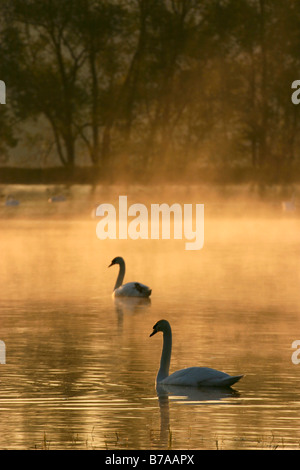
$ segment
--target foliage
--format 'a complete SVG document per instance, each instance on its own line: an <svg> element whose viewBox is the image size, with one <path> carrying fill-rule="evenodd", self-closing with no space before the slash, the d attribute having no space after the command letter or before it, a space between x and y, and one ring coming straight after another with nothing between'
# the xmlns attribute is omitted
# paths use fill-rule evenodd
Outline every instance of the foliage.
<svg viewBox="0 0 300 470"><path fill-rule="evenodd" d="M108 175L115 168L121 171L150 175L158 171L171 175L197 172L203 166L251 166L259 171L272 167L275 172L299 163L299 110L291 101L291 84L297 77L300 59L300 8L295 0L177 0L43 0L2 0L0 4L1 14L1 53L0 76L7 82L11 97L7 112L18 124L18 133L28 119L44 118L51 130L57 153L63 165L72 168L76 163L78 153L84 151L89 155L90 163ZM14 141L8 126L2 128L0 138L3 145L11 145Z"/></svg>

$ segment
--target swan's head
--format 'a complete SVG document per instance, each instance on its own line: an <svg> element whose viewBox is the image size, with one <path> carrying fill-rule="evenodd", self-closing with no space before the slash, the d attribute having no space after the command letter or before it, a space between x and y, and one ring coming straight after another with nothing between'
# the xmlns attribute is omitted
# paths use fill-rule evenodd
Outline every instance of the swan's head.
<svg viewBox="0 0 300 470"><path fill-rule="evenodd" d="M107 267L110 267L116 264L120 264L119 265L123 263L124 263L124 262L123 258L118 256L119 257L116 257L112 260L110 265Z"/></svg>
<svg viewBox="0 0 300 470"><path fill-rule="evenodd" d="M165 332L170 331L171 329L169 322L166 320L160 320L153 326L153 330L151 334L150 333L150 337L154 335L160 331Z"/></svg>

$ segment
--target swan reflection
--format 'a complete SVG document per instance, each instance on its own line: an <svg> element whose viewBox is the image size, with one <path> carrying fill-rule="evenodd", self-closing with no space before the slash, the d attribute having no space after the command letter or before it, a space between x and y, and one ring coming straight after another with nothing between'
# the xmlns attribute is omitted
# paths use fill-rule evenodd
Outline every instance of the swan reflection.
<svg viewBox="0 0 300 470"><path fill-rule="evenodd" d="M159 401L159 403L164 403L169 397L175 399L181 400L187 402L204 402L219 401L229 397L235 397L239 396L239 392L231 388L209 387L204 387L202 388L183 386L160 384L156 384L156 389Z"/></svg>
<svg viewBox="0 0 300 470"><path fill-rule="evenodd" d="M137 314L142 312L146 309L150 307L151 303L151 298L135 297L114 297L114 301L115 309L117 316L118 324L119 326L123 324L123 319L124 315L132 315Z"/></svg>
<svg viewBox="0 0 300 470"><path fill-rule="evenodd" d="M162 449L169 448L171 444L170 442L172 434L170 426L170 400L191 405L220 404L224 399L239 396L239 392L231 388L207 387L201 388L180 386L174 385L156 384L156 390L158 398L160 413L160 446ZM226 399L223 403L224 404L228 403Z"/></svg>

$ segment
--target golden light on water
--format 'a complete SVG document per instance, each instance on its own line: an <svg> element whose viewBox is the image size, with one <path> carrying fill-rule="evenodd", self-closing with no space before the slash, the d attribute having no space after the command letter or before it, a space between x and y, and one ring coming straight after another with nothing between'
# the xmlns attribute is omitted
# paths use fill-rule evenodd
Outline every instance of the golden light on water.
<svg viewBox="0 0 300 470"><path fill-rule="evenodd" d="M1 232L2 261L0 266L1 298L1 340L6 341L7 365L1 365L1 383L0 410L5 431L2 435L2 446L66 448L162 448L169 445L171 429L174 448L216 448L215 435L219 439L218 446L225 448L259 448L271 445L271 433L287 447L296 448L300 438L290 425L299 413L296 392L299 380L298 368L291 361L293 341L297 339L299 307L299 218L284 215L279 204L258 203L258 212L253 211L254 203L249 201L248 212L245 199L234 197L234 203L226 204L215 196L205 206L205 241L202 251L184 250L184 240L99 240L96 235L97 219L91 217L91 208L100 201L115 203L116 196L104 198L102 192L92 201L83 194L74 192L70 199L50 209L44 199L30 198L29 190L16 212L2 213ZM233 394L209 394L174 390L169 397L157 397L154 382L160 360L162 337L148 338L154 323L161 318L169 319L173 330L173 347L170 372L184 367L205 365L234 374L245 374ZM126 262L125 281L140 281L153 288L150 303L126 302L111 297L118 269L106 267L116 255L122 255ZM180 201L206 201L200 190ZM147 204L151 197L141 197L141 188L138 194L132 193L129 199ZM170 204L174 194L164 200ZM23 422L30 419L29 429Z"/></svg>
<svg viewBox="0 0 300 470"><path fill-rule="evenodd" d="M299 36L300 12L294 0L158 1L27 1L0 1L0 288L0 449L24 449L176 450L189 449L300 449L298 353L300 258L299 177L300 160L299 105ZM170 373L191 366L205 366L243 377L231 391L194 387L154 386L160 362L164 376L169 362L162 355L163 340L171 337L168 323L162 322L165 334L149 335L159 319L169 320L173 337ZM126 290L140 295L130 299L117 296Z"/></svg>

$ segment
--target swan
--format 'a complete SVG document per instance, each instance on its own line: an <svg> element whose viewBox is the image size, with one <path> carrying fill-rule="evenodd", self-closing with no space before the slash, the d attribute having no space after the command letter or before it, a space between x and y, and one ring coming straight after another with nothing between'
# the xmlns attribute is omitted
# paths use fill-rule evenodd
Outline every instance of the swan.
<svg viewBox="0 0 300 470"><path fill-rule="evenodd" d="M203 367L191 367L177 371L170 375L169 374L169 369L171 356L172 342L172 333L170 323L166 320L159 320L153 327L153 331L150 335L150 337L161 331L163 334L163 345L160 366L156 379L156 384L176 385L200 387L229 387L235 383L243 377L243 375L231 376L226 373L211 368Z"/></svg>
<svg viewBox="0 0 300 470"><path fill-rule="evenodd" d="M152 290L147 286L138 282L130 282L123 285L122 284L125 274L125 260L121 257L115 257L111 263L108 267L118 264L119 266L119 272L116 283L114 289L113 295L117 297L150 297Z"/></svg>

